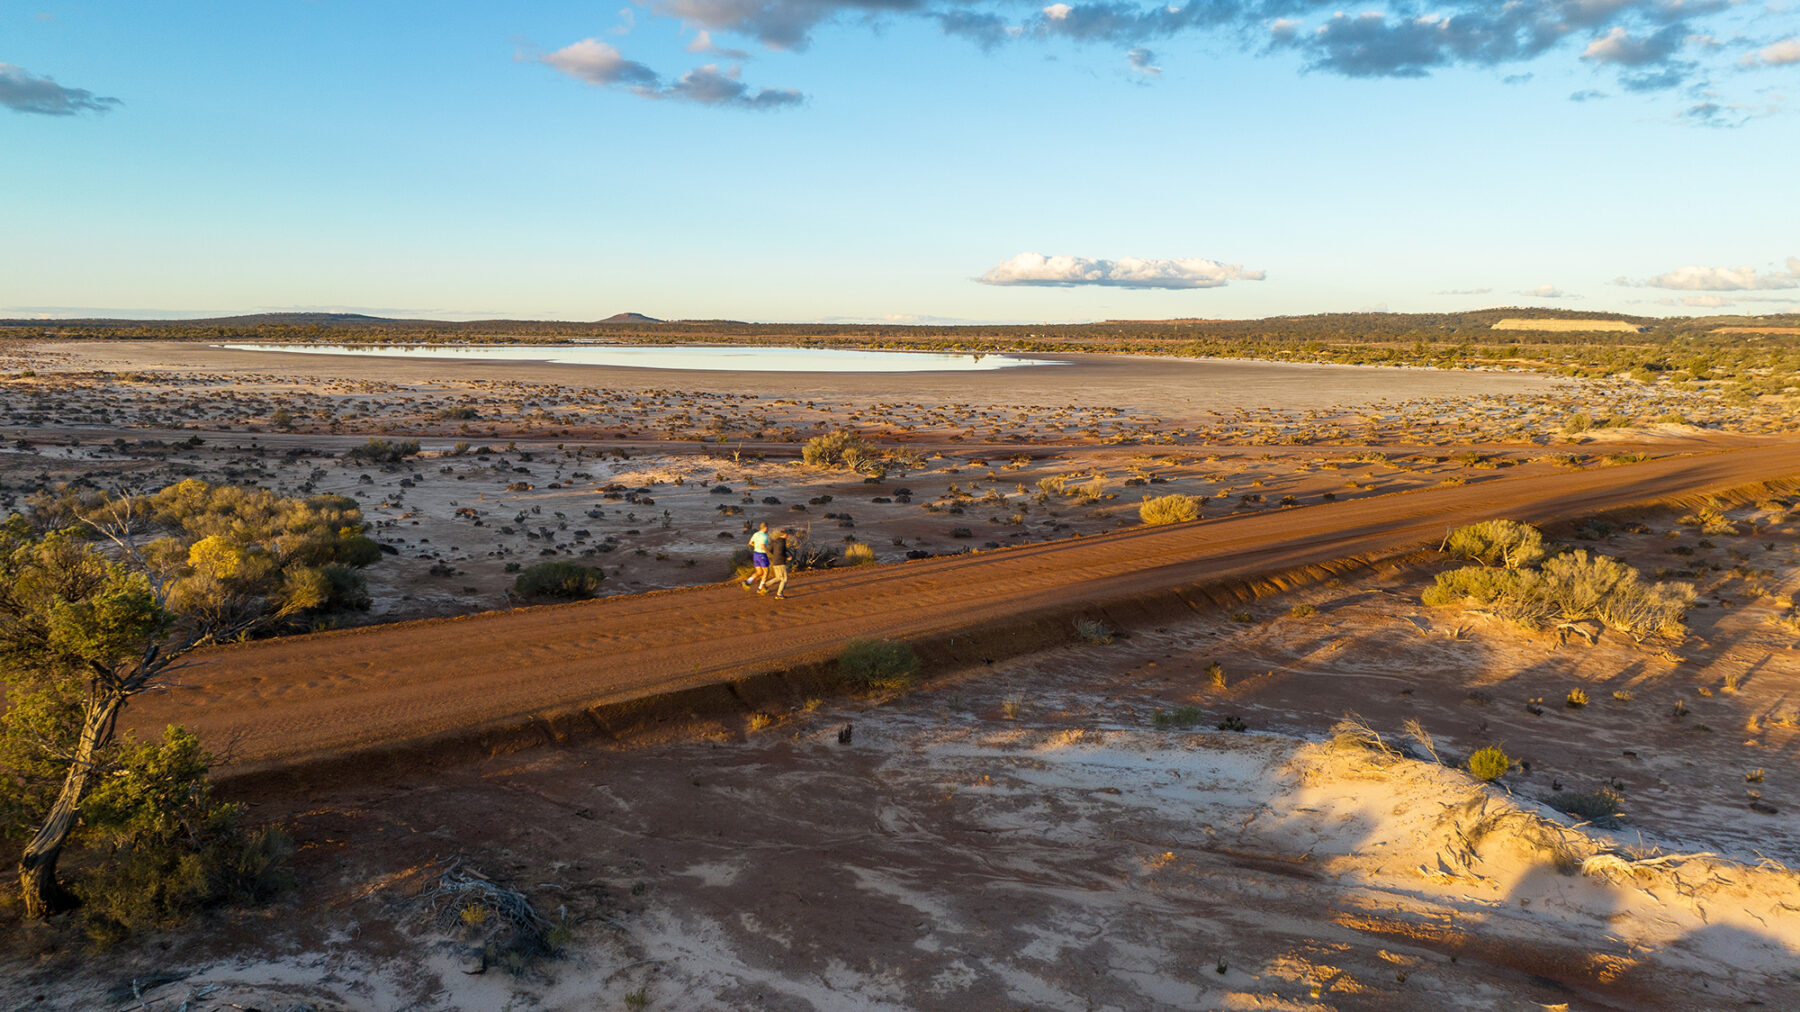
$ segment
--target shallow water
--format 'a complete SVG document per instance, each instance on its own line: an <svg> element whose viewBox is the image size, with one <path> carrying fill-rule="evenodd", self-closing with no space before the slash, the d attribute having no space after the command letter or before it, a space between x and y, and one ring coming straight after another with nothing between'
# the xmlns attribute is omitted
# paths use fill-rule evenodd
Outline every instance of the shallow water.
<svg viewBox="0 0 1800 1012"><path fill-rule="evenodd" d="M502 362L526 362L683 370L752 372L895 373L961 371L989 371L1018 367L1063 365L1060 361L1006 355L828 349L788 347L605 345L384 346L225 344L224 349L322 355Z"/></svg>

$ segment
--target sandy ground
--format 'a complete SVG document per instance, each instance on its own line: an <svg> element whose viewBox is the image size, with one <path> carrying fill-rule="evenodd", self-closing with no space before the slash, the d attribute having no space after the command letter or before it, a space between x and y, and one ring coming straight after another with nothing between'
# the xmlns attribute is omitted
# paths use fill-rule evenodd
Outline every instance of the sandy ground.
<svg viewBox="0 0 1800 1012"><path fill-rule="evenodd" d="M1788 511L1745 507L1732 513L1740 531L1688 556L1698 537L1667 516L1645 518L1642 531L1591 532L1606 549L1649 570L1661 561L1695 567L1705 599L1686 644L1564 640L1417 603L1429 572L1395 569L1262 600L1239 617L1218 614L942 675L912 694L803 705L671 730L665 740L543 749L388 784L297 793L258 806L301 841L301 889L266 910L210 915L195 931L74 965L73 943L47 930L17 936L6 1000L16 1007L127 1008L134 978L153 1009L193 1008L436 1009L1712 1009L1789 1006L1800 1001L1800 819L1792 754L1800 742L1800 627L1792 626L1791 595L1800 584L1800 525ZM453 861L478 869L573 927L566 950L514 974L472 955L481 933L434 916L418 895ZM1578 827L1543 799L1607 783L1623 790L1620 828ZM1528 764L1489 787L1450 767L1491 742ZM1329 728L1350 708L1404 757L1332 746ZM1597 701L1580 711L1551 705L1570 685L1585 685ZM1710 566L1756 551L1754 573ZM1241 734L1213 729L1228 716L1249 724ZM1434 749L1401 730L1415 718ZM1775 814L1747 808L1752 790Z"/></svg>
<svg viewBox="0 0 1800 1012"><path fill-rule="evenodd" d="M1118 628L1113 643L1081 644L1065 631L1036 651L941 665L926 687L900 697L745 698L736 710L610 743L590 739L360 784L338 779L257 797L254 813L296 837L299 887L264 909L209 913L182 931L91 955L72 924L1 924L0 1007L81 1009L1008 1009L1693 1009L1800 1006L1800 799L1794 792L1800 736L1800 531L1790 498L1733 509L1731 533L1703 534L1661 513L1583 527L1573 541L1702 591L1681 643L1527 633L1488 617L1418 604L1430 566L1354 570L1292 592L1168 615L1123 608L1095 615ZM875 546L883 560L996 544L1034 547L878 568L931 580L1013 555L1121 543L1142 493L1201 493L1216 529L1292 528L1294 517L1394 516L1387 504L1429 494L1496 508L1514 481L1569 491L1545 507L1571 516L1595 496L1657 485L1683 452L1755 446L1769 418L1666 390L1424 370L1213 373L1171 388L1163 363L1099 363L1077 384L1013 376L972 394L964 377L912 384L808 377L750 395L696 374L586 377L522 366L501 375L281 368L178 345L67 345L12 362L38 375L6 379L0 497L16 502L59 478L151 487L184 474L357 495L397 554L370 570L383 617L462 612L502 602L507 563L554 555L604 564L611 592L714 581L745 520L778 516ZM477 869L571 930L561 951L519 969L473 955L484 933L420 898L449 866ZM881 488L789 462L800 438L849 423L920 456ZM422 438L429 454L392 471L345 467L341 453L372 435ZM1619 793L1622 825L1574 827L1544 799L1603 788ZM1411 759L1329 746L1330 726L1353 710ZM269 670L255 706L332 691L340 676ZM1480 786L1454 767L1489 743L1521 760L1496 786ZM1038 496L1040 478L1098 478L1103 497ZM740 593L719 603L754 625L768 603ZM1637 419L1625 428L1563 426L1575 412ZM876 578L848 569L808 577L820 587ZM650 595L579 606L608 614L658 600ZM436 456L464 440L497 452ZM1415 719L1443 763L1402 725Z"/></svg>

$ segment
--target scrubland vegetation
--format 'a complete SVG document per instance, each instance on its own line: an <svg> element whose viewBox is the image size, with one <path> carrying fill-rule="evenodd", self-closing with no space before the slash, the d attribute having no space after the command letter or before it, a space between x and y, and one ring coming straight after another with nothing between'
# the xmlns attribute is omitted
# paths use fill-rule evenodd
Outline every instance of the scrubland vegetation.
<svg viewBox="0 0 1800 1012"><path fill-rule="evenodd" d="M1453 552L1484 561L1484 565L1440 573L1422 598L1428 606L1481 606L1523 626L1538 628L1560 622L1594 620L1629 635L1680 635L1686 610L1695 600L1694 586L1682 582L1646 582L1636 568L1580 549L1546 557L1539 531L1504 520L1457 529L1446 543Z"/></svg>
<svg viewBox="0 0 1800 1012"><path fill-rule="evenodd" d="M201 646L315 623L368 604L360 569L381 557L352 501L340 497L284 498L268 491L188 480L147 495L123 496L69 487L38 497L25 515L16 514L0 528L0 672L6 679L7 710L0 717L0 805L8 835L27 839L19 862L24 910L39 917L80 903L98 939L173 920L210 901L264 894L278 878L283 845L276 836L240 829L241 808L213 802L205 778L210 759L191 735L172 727L160 745L115 736L119 714L133 696L158 686L181 657ZM58 879L58 859L71 846L89 855L69 887Z"/></svg>
<svg viewBox="0 0 1800 1012"><path fill-rule="evenodd" d="M1595 378L1619 376L1688 385L1721 385L1742 396L1779 394L1794 387L1800 368L1800 335L1762 332L1749 339L1731 329L1748 327L1776 331L1800 326L1800 316L1623 317L1605 313L1497 308L1440 314L1343 313L1247 320L1108 321L1090 324L950 327L859 325L748 324L725 321L681 321L654 323L558 323L523 321L438 322L348 318L301 314L194 321L0 321L0 334L28 340L80 338L365 343L564 341L579 338L639 343L740 343L931 350L1137 353L1373 365L1426 365L1442 368L1513 368ZM1581 321L1623 322L1639 329L1617 332L1567 329ZM1543 329L1494 329L1507 319L1543 322Z"/></svg>

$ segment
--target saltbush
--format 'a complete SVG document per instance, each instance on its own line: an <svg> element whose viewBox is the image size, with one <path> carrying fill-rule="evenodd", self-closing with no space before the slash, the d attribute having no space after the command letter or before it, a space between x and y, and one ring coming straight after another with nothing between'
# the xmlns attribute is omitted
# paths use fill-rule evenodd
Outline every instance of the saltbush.
<svg viewBox="0 0 1800 1012"><path fill-rule="evenodd" d="M905 643L888 640L859 640L852 641L844 647L837 660L839 673L848 681L858 687L872 689L894 689L907 687L912 684L920 668L920 661L913 649Z"/></svg>
<svg viewBox="0 0 1800 1012"><path fill-rule="evenodd" d="M524 570L515 580L515 591L523 597L573 600L591 597L603 581L603 574L600 569L566 561L553 561L536 564Z"/></svg>
<svg viewBox="0 0 1800 1012"><path fill-rule="evenodd" d="M1198 503L1194 497L1181 494L1172 494L1165 496L1153 498L1146 497L1140 505L1139 510L1141 521L1147 525L1161 525L1193 521L1199 517Z"/></svg>

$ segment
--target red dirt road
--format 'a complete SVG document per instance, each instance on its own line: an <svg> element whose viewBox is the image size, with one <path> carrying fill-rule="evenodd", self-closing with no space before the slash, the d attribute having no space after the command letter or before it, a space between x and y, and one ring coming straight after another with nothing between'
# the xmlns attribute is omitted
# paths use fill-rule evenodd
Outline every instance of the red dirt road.
<svg viewBox="0 0 1800 1012"><path fill-rule="evenodd" d="M982 654L1053 645L1076 614L1106 614L1126 623L1253 583L1339 562L1383 558L1435 545L1451 526L1497 516L1542 523L1800 476L1800 445L1785 443L1678 456L1637 464L1511 478L1027 546L885 566L807 573L792 581L789 601L757 597L729 584L292 637L206 651L177 676L179 687L139 698L128 710L128 724L141 730L178 722L195 729L212 748L228 750L227 777L342 775L408 756L464 756L571 733L595 733L621 705L711 685L752 690L749 677L826 661L853 637L886 637L928 644L936 655L975 663Z"/></svg>

